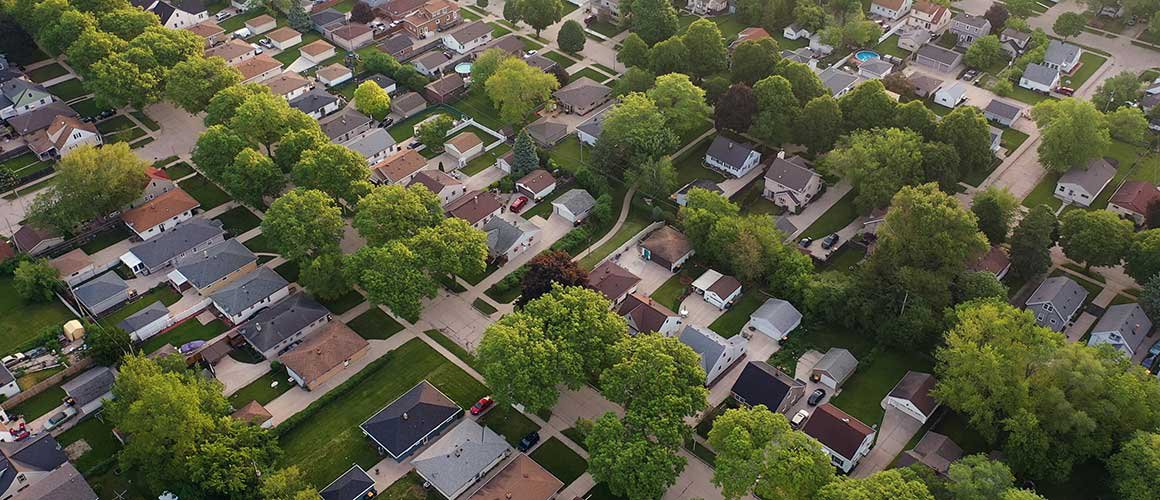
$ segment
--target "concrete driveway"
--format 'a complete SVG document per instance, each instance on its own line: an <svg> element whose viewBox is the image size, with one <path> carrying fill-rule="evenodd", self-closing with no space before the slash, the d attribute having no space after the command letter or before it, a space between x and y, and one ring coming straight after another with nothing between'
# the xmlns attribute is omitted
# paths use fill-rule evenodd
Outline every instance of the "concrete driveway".
<svg viewBox="0 0 1160 500"><path fill-rule="evenodd" d="M270 364L265 361L253 364L242 363L226 355L214 366L216 378L224 384L223 393L228 396L255 381L270 371ZM279 380L278 384L290 384L294 383L287 380Z"/></svg>
<svg viewBox="0 0 1160 500"><path fill-rule="evenodd" d="M664 267L641 257L639 244L634 244L618 254L614 253L610 258L615 262L641 279L638 288L638 292L645 295L650 295L665 282L671 278L674 274Z"/></svg>
<svg viewBox="0 0 1160 500"><path fill-rule="evenodd" d="M858 478L865 477L882 470L889 466L897 455L902 452L905 447L922 426L921 422L891 406L887 409L873 447L869 454L863 458L852 472L852 476Z"/></svg>
<svg viewBox="0 0 1160 500"><path fill-rule="evenodd" d="M424 308L424 319L433 327L440 330L446 335L468 350L473 351L491 321L488 317L479 312L463 296L440 290L440 296Z"/></svg>
<svg viewBox="0 0 1160 500"><path fill-rule="evenodd" d="M706 328L725 312L713 305L706 302L702 296L695 293L690 293L681 303L678 313L682 314L687 313L685 323L705 327Z"/></svg>

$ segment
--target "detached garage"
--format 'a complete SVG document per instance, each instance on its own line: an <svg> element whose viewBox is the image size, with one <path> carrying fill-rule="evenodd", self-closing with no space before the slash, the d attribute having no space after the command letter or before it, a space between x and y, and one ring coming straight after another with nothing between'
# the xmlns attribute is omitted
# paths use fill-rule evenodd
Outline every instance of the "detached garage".
<svg viewBox="0 0 1160 500"><path fill-rule="evenodd" d="M831 348L815 365L812 371L811 380L818 382L832 390L836 390L855 372L857 365L857 360L848 350L840 348Z"/></svg>

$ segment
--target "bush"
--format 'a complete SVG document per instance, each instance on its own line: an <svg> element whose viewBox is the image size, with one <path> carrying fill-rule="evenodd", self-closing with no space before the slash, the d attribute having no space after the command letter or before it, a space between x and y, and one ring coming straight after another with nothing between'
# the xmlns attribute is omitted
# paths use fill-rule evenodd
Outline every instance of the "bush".
<svg viewBox="0 0 1160 500"><path fill-rule="evenodd" d="M582 226L573 229L563 237L550 247L553 250L561 250L574 255L586 248L590 238L590 232L586 227Z"/></svg>

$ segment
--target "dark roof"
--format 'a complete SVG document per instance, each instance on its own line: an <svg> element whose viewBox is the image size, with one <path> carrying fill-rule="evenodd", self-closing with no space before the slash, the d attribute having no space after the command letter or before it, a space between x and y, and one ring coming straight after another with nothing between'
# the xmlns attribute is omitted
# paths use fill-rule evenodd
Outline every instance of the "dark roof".
<svg viewBox="0 0 1160 500"><path fill-rule="evenodd" d="M230 239L211 247L200 253L184 258L177 266L178 271L193 285L198 288L204 288L257 260L257 256L240 242L235 239Z"/></svg>
<svg viewBox="0 0 1160 500"><path fill-rule="evenodd" d="M150 324L160 318L166 316L169 312L165 305L159 301L155 301L143 309L129 316L116 325L127 332L131 333L145 326Z"/></svg>
<svg viewBox="0 0 1160 500"><path fill-rule="evenodd" d="M410 112L427 106L427 101L419 94L415 92L406 92L392 99L391 106L392 110L405 114Z"/></svg>
<svg viewBox="0 0 1160 500"><path fill-rule="evenodd" d="M595 81L587 77L581 77L574 80L564 87L554 92L555 98L564 105L581 106L594 102L606 97L611 94L611 88Z"/></svg>
<svg viewBox="0 0 1160 500"><path fill-rule="evenodd" d="M379 85L381 88L386 89L392 86L396 85L396 81L384 75L376 73L365 78L364 81L372 81Z"/></svg>
<svg viewBox="0 0 1160 500"><path fill-rule="evenodd" d="M28 252L41 243L47 240L60 237L56 231L51 229L37 227L32 224L24 224L21 228L14 233L11 240L20 251Z"/></svg>
<svg viewBox="0 0 1160 500"><path fill-rule="evenodd" d="M289 285L288 281L268 267L263 266L235 280L212 294L211 298L217 307L226 313L232 315L237 314L268 298L273 294Z"/></svg>
<svg viewBox="0 0 1160 500"><path fill-rule="evenodd" d="M174 6L163 1L159 1L153 6L152 11L158 16L161 23L163 26L170 19L176 10Z"/></svg>
<svg viewBox="0 0 1160 500"><path fill-rule="evenodd" d="M917 55L931 59L943 64L952 65L956 64L961 57L959 53L953 51L933 44L925 44L917 50Z"/></svg>
<svg viewBox="0 0 1160 500"><path fill-rule="evenodd" d="M496 39L485 47L484 50L494 48L502 50L514 56L522 56L525 50L524 42L519 39L514 35L509 34Z"/></svg>
<svg viewBox="0 0 1160 500"><path fill-rule="evenodd" d="M962 457L962 449L947 436L929 430L921 439L914 449L906 451L903 456L910 458L914 461L928 466L940 473L946 474L951 463Z"/></svg>
<svg viewBox="0 0 1160 500"><path fill-rule="evenodd" d="M729 275L724 275L713 283L707 290L713 292L723 299L725 299L741 288L741 282L734 277Z"/></svg>
<svg viewBox="0 0 1160 500"><path fill-rule="evenodd" d="M447 213L451 215L465 220L473 225L482 220L489 215L503 208L503 204L494 193L487 191L475 191L466 194L449 204L446 208Z"/></svg>
<svg viewBox="0 0 1160 500"><path fill-rule="evenodd" d="M925 415L929 416L938 405L931 392L937 382L934 376L928 373L908 371L890 392L888 396L909 401Z"/></svg>
<svg viewBox="0 0 1160 500"><path fill-rule="evenodd" d="M1044 60L1058 65L1075 60L1080 50L1078 46L1052 39L1050 41L1045 53Z"/></svg>
<svg viewBox="0 0 1160 500"><path fill-rule="evenodd" d="M461 44L465 44L491 33L493 28L485 22L481 21L475 21L450 34L451 37Z"/></svg>
<svg viewBox="0 0 1160 500"><path fill-rule="evenodd" d="M1145 214L1149 205L1154 202L1160 199L1160 191L1149 182L1141 181L1129 181L1120 186L1110 200L1111 203L1140 214Z"/></svg>
<svg viewBox="0 0 1160 500"><path fill-rule="evenodd" d="M28 112L7 119L9 124L18 135L25 135L48 128L57 116L63 116L75 118L79 116L75 111L70 108L62 101L53 101L52 103Z"/></svg>
<svg viewBox="0 0 1160 500"><path fill-rule="evenodd" d="M1058 70L1036 63L1032 63L1027 65L1022 76L1026 79L1030 81L1046 85L1052 85L1058 76Z"/></svg>
<svg viewBox="0 0 1160 500"><path fill-rule="evenodd" d="M367 492L374 487L375 481L361 467L356 464L320 491L319 494L323 500L361 500Z"/></svg>
<svg viewBox="0 0 1160 500"><path fill-rule="evenodd" d="M763 361L748 361L732 388L732 392L741 398L748 404L754 406L761 404L766 406L771 411L776 411L789 393L792 387L804 387L805 383L797 380Z"/></svg>
<svg viewBox="0 0 1160 500"><path fill-rule="evenodd" d="M0 491L6 491L15 480L17 475L24 472L46 472L51 471L64 464L68 463L68 458L52 435L48 433L41 434L22 441L7 443L0 443Z"/></svg>
<svg viewBox="0 0 1160 500"><path fill-rule="evenodd" d="M329 138L334 139L350 132L358 128L366 125L372 121L370 117L357 111L351 107L347 107L334 115L331 119L320 124L322 130Z"/></svg>
<svg viewBox="0 0 1160 500"><path fill-rule="evenodd" d="M331 313L307 294L299 292L280 301L253 316L250 320L238 327L237 332L244 337L261 352L267 351L282 341L323 317Z"/></svg>
<svg viewBox="0 0 1160 500"><path fill-rule="evenodd" d="M95 500L99 498L77 469L70 462L65 462L61 467L40 478L26 489L21 491L17 498L24 500Z"/></svg>
<svg viewBox="0 0 1160 500"><path fill-rule="evenodd" d="M796 155L786 158L775 158L766 173L765 177L796 191L802 192L812 179L819 175L812 169L812 165L808 160Z"/></svg>
<svg viewBox="0 0 1160 500"><path fill-rule="evenodd" d="M114 272L106 272L87 282L76 287L73 292L77 299L83 304L90 307L95 306L107 300L125 292L129 289L128 284Z"/></svg>
<svg viewBox="0 0 1160 500"><path fill-rule="evenodd" d="M426 85L426 89L440 96L445 96L463 88L465 84L463 78L457 73L452 73Z"/></svg>
<svg viewBox="0 0 1160 500"><path fill-rule="evenodd" d="M131 248L130 252L140 260L147 268L152 269L175 257L223 234L224 230L220 221L200 218L194 218L183 223L174 228Z"/></svg>
<svg viewBox="0 0 1160 500"><path fill-rule="evenodd" d="M1026 302L1027 305L1037 305L1045 303L1051 303L1053 308L1058 311L1059 315L1064 318L1070 318L1088 297L1088 292L1075 281L1068 277L1062 276L1048 278L1041 283Z"/></svg>
<svg viewBox="0 0 1160 500"><path fill-rule="evenodd" d="M112 369L107 367L97 367L86 371L61 385L66 394L76 400L76 406L83 406L100 398L110 392L115 381L115 375Z"/></svg>
<svg viewBox="0 0 1160 500"><path fill-rule="evenodd" d="M714 158L723 163L732 167L739 167L743 164L754 148L751 144L737 142L722 135L718 135L707 150L707 155Z"/></svg>
<svg viewBox="0 0 1160 500"><path fill-rule="evenodd" d="M676 192L677 195L686 194L694 188L698 188L717 193L722 193L724 192L718 183L712 181L707 179L696 179L691 181Z"/></svg>
<svg viewBox="0 0 1160 500"><path fill-rule="evenodd" d="M827 403L818 407L816 411L810 416L802 430L808 435L816 439L831 450L848 459L852 458L859 448L866 437L875 432L870 427L839 409Z"/></svg>
<svg viewBox="0 0 1160 500"><path fill-rule="evenodd" d="M983 111L1011 120L1017 118L1022 111L1022 108L1008 102L998 99L993 99Z"/></svg>
<svg viewBox="0 0 1160 500"><path fill-rule="evenodd" d="M15 380L15 377L7 367L6 365L0 364L0 385L5 385Z"/></svg>
<svg viewBox="0 0 1160 500"><path fill-rule="evenodd" d="M629 271L610 260L599 265L589 273L588 283L590 287L600 292L611 300L616 300L637 285L642 280Z"/></svg>
<svg viewBox="0 0 1160 500"><path fill-rule="evenodd" d="M462 411L462 409L430 383L424 380L365 421L359 426L370 436L395 457L401 455L448 419Z"/></svg>
<svg viewBox="0 0 1160 500"><path fill-rule="evenodd" d="M693 251L691 244L686 236L682 233L671 227L666 225L652 233L641 242L641 246L671 263L675 263L683 257Z"/></svg>
<svg viewBox="0 0 1160 500"><path fill-rule="evenodd" d="M677 314L646 296L635 293L629 295L617 310L617 314L625 318L630 328L638 332L649 332L658 331L668 318L677 316Z"/></svg>
<svg viewBox="0 0 1160 500"><path fill-rule="evenodd" d="M407 34L403 33L389 38L386 40L380 43L380 47L385 51L391 54L397 54L410 48L414 45L412 39Z"/></svg>
<svg viewBox="0 0 1160 500"><path fill-rule="evenodd" d="M324 26L347 19L346 18L345 14L332 8L330 8L314 14L310 16L313 24L319 27Z"/></svg>
<svg viewBox="0 0 1160 500"><path fill-rule="evenodd" d="M340 98L320 88L314 88L304 94L297 97L289 102L290 106L307 114L319 112L325 107L338 102Z"/></svg>
<svg viewBox="0 0 1160 500"><path fill-rule="evenodd" d="M203 12L207 10L206 1L204 0L175 0L171 3L180 10L190 13L195 14Z"/></svg>

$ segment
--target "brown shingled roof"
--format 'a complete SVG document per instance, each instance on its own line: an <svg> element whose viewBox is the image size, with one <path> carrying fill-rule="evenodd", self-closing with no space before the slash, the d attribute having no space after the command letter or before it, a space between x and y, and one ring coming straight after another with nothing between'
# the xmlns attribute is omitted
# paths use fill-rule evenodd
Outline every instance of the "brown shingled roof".
<svg viewBox="0 0 1160 500"><path fill-rule="evenodd" d="M866 437L874 432L870 427L831 404L827 403L818 407L802 429L807 434L816 439L827 447L845 458L852 458Z"/></svg>
<svg viewBox="0 0 1160 500"><path fill-rule="evenodd" d="M589 274L588 284L611 300L616 300L637 285L642 280L626 269L611 261L606 261L592 270Z"/></svg>
<svg viewBox="0 0 1160 500"><path fill-rule="evenodd" d="M538 193L556 182L553 176L547 170L541 169L537 169L530 172L516 182L516 184L526 186L526 188L534 193Z"/></svg>
<svg viewBox="0 0 1160 500"><path fill-rule="evenodd" d="M127 211L122 214L123 221L136 231L143 232L165 221L186 211L199 207L200 203L181 188L176 188L147 202L141 206Z"/></svg>
<svg viewBox="0 0 1160 500"><path fill-rule="evenodd" d="M1140 214L1145 214L1149 205L1153 202L1160 200L1160 190L1148 182L1140 181L1130 181L1124 183L1115 193L1108 202Z"/></svg>
<svg viewBox="0 0 1160 500"><path fill-rule="evenodd" d="M935 377L928 373L908 371L890 392L888 396L909 401L915 405L923 414L928 415L939 405L931 393L936 383Z"/></svg>
<svg viewBox="0 0 1160 500"><path fill-rule="evenodd" d="M547 500L552 498L565 484L528 456L521 453L498 473L477 490L468 500Z"/></svg>
<svg viewBox="0 0 1160 500"><path fill-rule="evenodd" d="M414 150L409 149L391 156L381 161L371 168L376 171L390 182L396 182L418 171L426 165L427 160Z"/></svg>
<svg viewBox="0 0 1160 500"><path fill-rule="evenodd" d="M289 27L280 27L266 34L266 37L275 42L282 43L290 40L297 36L301 36L301 33Z"/></svg>
<svg viewBox="0 0 1160 500"><path fill-rule="evenodd" d="M296 348L282 355L280 359L286 366L300 376L309 385L323 375L342 364L367 347L370 344L341 321L331 321L322 330L311 335Z"/></svg>
<svg viewBox="0 0 1160 500"><path fill-rule="evenodd" d="M503 205L493 192L487 191L476 191L465 195L450 204L447 208L447 212L451 215L465 220L474 225L489 215L502 208Z"/></svg>
<svg viewBox="0 0 1160 500"><path fill-rule="evenodd" d="M233 418L257 424L261 424L273 418L272 414L263 406L255 400L251 401L236 411L231 415Z"/></svg>
<svg viewBox="0 0 1160 500"><path fill-rule="evenodd" d="M652 253L657 255L669 262L676 262L693 250L691 244L685 235L670 226L664 226L651 234L640 244Z"/></svg>

